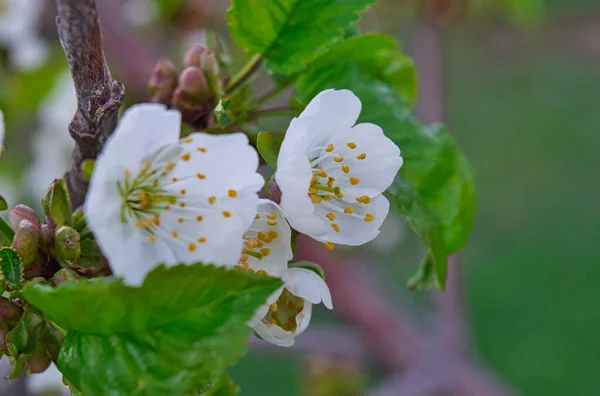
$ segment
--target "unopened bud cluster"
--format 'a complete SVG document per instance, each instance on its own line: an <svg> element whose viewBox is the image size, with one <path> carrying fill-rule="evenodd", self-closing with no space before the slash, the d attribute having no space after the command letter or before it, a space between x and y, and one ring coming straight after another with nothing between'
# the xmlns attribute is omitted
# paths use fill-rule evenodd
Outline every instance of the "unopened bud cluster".
<svg viewBox="0 0 600 396"><path fill-rule="evenodd" d="M156 65L149 82L149 86L152 102L164 104L180 111L185 122L196 127L206 127L209 123L210 115L218 98L223 96L223 83L217 58L213 51L201 45L195 45L187 53L184 58L184 68L180 73L174 63L168 60L161 60Z"/></svg>

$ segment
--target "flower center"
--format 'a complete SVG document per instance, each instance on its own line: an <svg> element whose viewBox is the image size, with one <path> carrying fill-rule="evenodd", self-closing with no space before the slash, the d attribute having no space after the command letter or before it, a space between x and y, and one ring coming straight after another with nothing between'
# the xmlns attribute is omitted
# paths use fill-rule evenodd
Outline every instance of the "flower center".
<svg viewBox="0 0 600 396"><path fill-rule="evenodd" d="M175 167L175 163L169 161L162 171L156 167L155 168L150 160L144 162L143 166L137 175L133 176L128 169L125 170L123 180L117 183L120 194L122 198L121 215L121 221L126 222L129 220L133 220L138 228L152 229L154 227L160 225L160 212L167 209L178 201L175 195L169 194L161 185L161 177L165 176Z"/></svg>
<svg viewBox="0 0 600 396"><path fill-rule="evenodd" d="M269 311L263 319L263 323L268 324L274 324L280 327L286 331L295 331L297 327L296 318L302 311L304 307L304 299L301 298L294 295L285 288L284 288L282 293L276 302L271 305Z"/></svg>
<svg viewBox="0 0 600 396"><path fill-rule="evenodd" d="M253 272L260 274L266 274L266 271L262 270L255 271L248 262L251 257L260 260L270 255L271 251L268 246L276 240L279 236L275 228L280 220L277 212L259 212L255 217L254 223L248 232L243 236L244 242L244 247L238 263L235 267L239 270L243 270Z"/></svg>

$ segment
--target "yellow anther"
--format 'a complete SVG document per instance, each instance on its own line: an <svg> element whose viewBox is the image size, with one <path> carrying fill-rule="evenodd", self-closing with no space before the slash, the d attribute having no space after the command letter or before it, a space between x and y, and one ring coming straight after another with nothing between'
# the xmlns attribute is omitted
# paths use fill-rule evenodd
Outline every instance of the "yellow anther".
<svg viewBox="0 0 600 396"><path fill-rule="evenodd" d="M205 153L207 150L205 147L199 147L198 146L197 151Z"/></svg>
<svg viewBox="0 0 600 396"><path fill-rule="evenodd" d="M202 215L198 215L196 218L197 221L200 222L203 220L203 216Z"/></svg>
<svg viewBox="0 0 600 396"><path fill-rule="evenodd" d="M334 149L334 145L330 143L330 144L327 145L325 149L326 152L332 152Z"/></svg>
<svg viewBox="0 0 600 396"><path fill-rule="evenodd" d="M267 275L266 271L261 269L261 270L256 271L256 274L261 275Z"/></svg>
<svg viewBox="0 0 600 396"><path fill-rule="evenodd" d="M255 217L256 220L259 220L260 219L260 215L258 214L256 214Z"/></svg>
<svg viewBox="0 0 600 396"><path fill-rule="evenodd" d="M322 198L326 201L329 201L333 200L334 196L333 198L333 195L327 194L329 195L326 195Z"/></svg>
<svg viewBox="0 0 600 396"><path fill-rule="evenodd" d="M269 220L273 220L277 219L277 213L275 212L270 212L267 216L267 217Z"/></svg>
<svg viewBox="0 0 600 396"><path fill-rule="evenodd" d="M187 144L191 143L195 140L191 137L189 137L183 140L183 142Z"/></svg>
<svg viewBox="0 0 600 396"><path fill-rule="evenodd" d="M191 252L195 251L197 248L196 244L195 244L191 242L188 245L188 250Z"/></svg>
<svg viewBox="0 0 600 396"><path fill-rule="evenodd" d="M181 158L184 161L189 161L191 157L191 154L190 153L186 153L182 155Z"/></svg>
<svg viewBox="0 0 600 396"><path fill-rule="evenodd" d="M346 165L343 165L341 168L344 173L349 173L350 171L350 167Z"/></svg>
<svg viewBox="0 0 600 396"><path fill-rule="evenodd" d="M206 243L207 239L206 237L202 236L203 237L199 237L197 240L198 243Z"/></svg>
<svg viewBox="0 0 600 396"><path fill-rule="evenodd" d="M331 227L337 232L340 232L340 228L338 224L334 223L332 225L331 223Z"/></svg>
<svg viewBox="0 0 600 396"><path fill-rule="evenodd" d="M350 177L349 180L352 185L356 185L360 183L360 179L357 177Z"/></svg>
<svg viewBox="0 0 600 396"><path fill-rule="evenodd" d="M160 216L159 215L155 215L154 219L153 217L153 222L156 226L160 226L161 222Z"/></svg>
<svg viewBox="0 0 600 396"><path fill-rule="evenodd" d="M148 198L148 194L146 190L141 190L139 193L139 199L143 201L147 200Z"/></svg>
<svg viewBox="0 0 600 396"><path fill-rule="evenodd" d="M334 161L339 163L343 161L344 159L344 157L340 156L336 156L335 158L334 156Z"/></svg>
<svg viewBox="0 0 600 396"><path fill-rule="evenodd" d="M276 311L277 313L278 309L277 303L274 303L270 305L270 310L275 313Z"/></svg>
<svg viewBox="0 0 600 396"><path fill-rule="evenodd" d="M217 198L215 197L217 196L210 196L208 199L208 201L211 205L215 203Z"/></svg>
<svg viewBox="0 0 600 396"><path fill-rule="evenodd" d="M226 218L230 218L231 216L231 212L227 211L222 211L223 216Z"/></svg>
<svg viewBox="0 0 600 396"><path fill-rule="evenodd" d="M311 185L319 183L318 182L316 176L313 174L311 178L311 182L310 183Z"/></svg>
<svg viewBox="0 0 600 396"><path fill-rule="evenodd" d="M366 157L366 153L362 153L356 156L358 157L355 157L359 160L364 160Z"/></svg>
<svg viewBox="0 0 600 396"><path fill-rule="evenodd" d="M180 217L178 219L178 223L182 224L184 222L184 218Z"/></svg>
<svg viewBox="0 0 600 396"><path fill-rule="evenodd" d="M311 200L313 204L317 204L321 203L321 202L323 198L319 196L315 195L311 195Z"/></svg>
<svg viewBox="0 0 600 396"><path fill-rule="evenodd" d="M181 208L185 208L186 207L186 203L184 202L180 202L179 205Z"/></svg>
<svg viewBox="0 0 600 396"><path fill-rule="evenodd" d="M356 198L355 199L357 202L365 204L369 204L371 202L371 198L368 196L364 195Z"/></svg>
<svg viewBox="0 0 600 396"><path fill-rule="evenodd" d="M336 217L335 213L331 212L330 212L326 214L326 216L330 221L334 221L336 218Z"/></svg>
<svg viewBox="0 0 600 396"><path fill-rule="evenodd" d="M170 163L169 161L165 167L166 170L169 171L173 170L175 168L176 164L175 162L170 161Z"/></svg>
<svg viewBox="0 0 600 396"><path fill-rule="evenodd" d="M354 213L354 209L350 207L348 207L344 209L344 213L348 214L352 214Z"/></svg>
<svg viewBox="0 0 600 396"><path fill-rule="evenodd" d="M129 169L125 169L124 172L124 176L126 179L130 177L131 175L131 171Z"/></svg>
<svg viewBox="0 0 600 396"><path fill-rule="evenodd" d="M333 250L335 247L334 243L331 242L328 242L324 243L325 245L329 250Z"/></svg>
<svg viewBox="0 0 600 396"><path fill-rule="evenodd" d="M152 233L150 233L149 232L148 237L150 243L155 243L157 239L156 235Z"/></svg>
<svg viewBox="0 0 600 396"><path fill-rule="evenodd" d="M179 234L178 232L174 230L171 234L173 238L179 238Z"/></svg>
<svg viewBox="0 0 600 396"><path fill-rule="evenodd" d="M181 195L184 195L188 192L184 189L183 189L180 191Z"/></svg>
<svg viewBox="0 0 600 396"><path fill-rule="evenodd" d="M271 240L277 239L278 238L278 234L277 232L273 230L269 230L268 235Z"/></svg>
<svg viewBox="0 0 600 396"><path fill-rule="evenodd" d="M341 194L337 194L336 197L339 199L343 199L344 195L340 193Z"/></svg>
<svg viewBox="0 0 600 396"><path fill-rule="evenodd" d="M263 255L263 257L269 256L270 254L270 249L268 248L263 248L260 250L262 255Z"/></svg>
<svg viewBox="0 0 600 396"><path fill-rule="evenodd" d="M206 178L206 175L198 172L196 175L198 179L202 179L201 180Z"/></svg>
<svg viewBox="0 0 600 396"><path fill-rule="evenodd" d="M317 176L322 177L327 177L327 173L321 168L319 168L316 173Z"/></svg>
<svg viewBox="0 0 600 396"><path fill-rule="evenodd" d="M317 193L316 189L315 189L311 187L311 189L310 187L308 191L309 193L310 194L315 194Z"/></svg>
<svg viewBox="0 0 600 396"><path fill-rule="evenodd" d="M228 196L231 198L235 198L237 195L237 191L232 189L229 189L228 192Z"/></svg>
<svg viewBox="0 0 600 396"><path fill-rule="evenodd" d="M246 262L245 264L248 265L248 263L246 261L248 260L248 255L244 254L243 253L240 257L240 262Z"/></svg>
<svg viewBox="0 0 600 396"><path fill-rule="evenodd" d="M245 242L245 244L246 246L251 249L254 249L259 247L259 241L255 239L250 239Z"/></svg>
<svg viewBox="0 0 600 396"><path fill-rule="evenodd" d="M174 177L172 178L172 182L175 182L173 183L178 182L178 178Z"/></svg>
<svg viewBox="0 0 600 396"><path fill-rule="evenodd" d="M263 232L258 232L257 234L257 238L261 241L268 243L270 242L268 235Z"/></svg>
<svg viewBox="0 0 600 396"><path fill-rule="evenodd" d="M365 222L369 222L373 221L374 217L375 216L371 213L367 213L364 218L364 219Z"/></svg>
<svg viewBox="0 0 600 396"><path fill-rule="evenodd" d="M275 220L269 220L267 221L268 225L273 226L275 226L279 223Z"/></svg>
<svg viewBox="0 0 600 396"><path fill-rule="evenodd" d="M356 143L352 142L348 142L347 145L350 149L355 149L357 147Z"/></svg>
<svg viewBox="0 0 600 396"><path fill-rule="evenodd" d="M155 181L154 179L153 186L154 188L155 186L155 188L159 186L159 181L157 178Z"/></svg>
<svg viewBox="0 0 600 396"><path fill-rule="evenodd" d="M170 210L171 206L172 205L167 204L164 208L164 210Z"/></svg>

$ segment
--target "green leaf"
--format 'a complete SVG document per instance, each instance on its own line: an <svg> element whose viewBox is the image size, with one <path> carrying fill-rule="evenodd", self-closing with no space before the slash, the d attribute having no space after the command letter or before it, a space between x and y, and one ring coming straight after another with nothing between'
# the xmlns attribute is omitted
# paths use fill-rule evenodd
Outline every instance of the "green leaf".
<svg viewBox="0 0 600 396"><path fill-rule="evenodd" d="M0 211L4 211L8 209L8 204L2 195L0 195ZM1 149L1 141L0 143L0 151ZM1 157L1 152L0 155Z"/></svg>
<svg viewBox="0 0 600 396"><path fill-rule="evenodd" d="M464 246L470 232L474 215L474 183L472 171L466 159L445 128L438 125L423 127L416 121L410 109L412 87L408 84L394 84L390 79L385 66L395 62L376 61L382 69L378 70L365 64L365 59L360 51L351 52L352 45L378 39L359 36L338 43L326 54L315 62L297 82L297 95L299 100L306 103L323 90L332 88L339 89L350 89L361 99L363 106L359 122L369 122L379 125L390 139L400 147L404 162L399 174L411 189L405 186L396 187L396 207L404 216L408 215L415 219L408 222L426 246L431 255L430 260L436 272L437 283L443 288L445 276L446 256ZM406 202L406 199L413 199L414 203ZM405 81L415 81L409 77ZM385 57L394 57L388 53ZM408 197L401 196L408 193Z"/></svg>
<svg viewBox="0 0 600 396"><path fill-rule="evenodd" d="M327 82L332 78L337 83L346 79L351 74L376 80L386 84L393 88L404 100L407 105L412 106L416 98L417 88L416 74L413 60L401 52L401 47L397 40L390 36L378 34L367 34L360 36L354 36L339 42L330 49L327 53L310 64L308 72L298 80L299 96L306 103L320 92L328 85L332 88L338 88ZM344 70L346 75L338 76L339 70Z"/></svg>
<svg viewBox="0 0 600 396"><path fill-rule="evenodd" d="M271 168L276 169L277 167L277 160L280 148L283 141L283 135L274 135L270 133L266 132L259 132L257 139L257 149L261 156L265 161Z"/></svg>
<svg viewBox="0 0 600 396"><path fill-rule="evenodd" d="M68 331L58 357L58 367L72 384L86 394L129 394L133 395L201 393L207 392L217 383L225 368L233 363L245 352L247 338L250 331L246 324L254 312L281 283L279 279L196 264L191 266L158 267L148 274L143 285L137 288L124 285L121 280L102 278L76 283L64 283L55 288L41 285L26 285L22 293L28 302L39 309L55 323Z"/></svg>
<svg viewBox="0 0 600 396"><path fill-rule="evenodd" d="M23 270L20 257L16 251L7 247L0 249L0 270L1 270L7 285L12 290L18 290L21 288L21 284L23 280Z"/></svg>
<svg viewBox="0 0 600 396"><path fill-rule="evenodd" d="M213 388L206 392L201 395L203 396L235 396L240 393L240 389L231 379L228 375L224 374L220 378Z"/></svg>
<svg viewBox="0 0 600 396"><path fill-rule="evenodd" d="M226 98L220 100L214 110L215 116L219 124L220 124L224 127L230 126L233 122L228 112L228 110L230 103L230 99Z"/></svg>
<svg viewBox="0 0 600 396"><path fill-rule="evenodd" d="M345 31L358 22L360 14L377 0L232 0L230 9L228 13L229 27L234 40L249 53L262 55L267 61L267 69L274 73L293 74L302 70L311 61L325 52L327 48L343 37Z"/></svg>
<svg viewBox="0 0 600 396"><path fill-rule="evenodd" d="M39 311L32 307L27 307L20 319L15 328L6 335L6 339L8 350L11 356L16 359L25 361L31 358L34 354L36 350L39 338L40 332L44 323L44 317Z"/></svg>
<svg viewBox="0 0 600 396"><path fill-rule="evenodd" d="M437 220L416 190L407 182L398 176L386 194L390 199L391 203L403 217L405 221L413 230L427 249L427 253L420 266L417 274L410 279L408 283L410 289L414 290L427 288L434 285L443 290L446 276L447 250L443 236L441 224Z"/></svg>

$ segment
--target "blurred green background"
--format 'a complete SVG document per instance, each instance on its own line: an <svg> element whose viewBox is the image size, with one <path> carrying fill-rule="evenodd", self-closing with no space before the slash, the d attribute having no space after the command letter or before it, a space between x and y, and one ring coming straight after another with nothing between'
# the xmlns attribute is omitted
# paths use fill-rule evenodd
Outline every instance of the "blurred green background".
<svg viewBox="0 0 600 396"><path fill-rule="evenodd" d="M444 29L449 115L448 123L475 170L477 179L478 213L471 239L464 253L464 283L473 341L484 359L525 396L588 396L600 394L600 307L600 231L600 182L599 171L600 123L600 3L596 0L547 0L542 14L502 12L512 8L497 8L495 13L473 13L461 16ZM7 155L0 167L0 179L16 180L30 158L31 116L63 62L59 55L40 71L23 77L0 75L0 105L6 112L9 125L20 133L9 132ZM305 363L298 359L279 357L252 352L230 373L246 395L301 395ZM407 301L424 310L430 309L425 293L406 294L404 282L415 269L419 254L418 242L408 234L393 248L378 254L367 246L362 254L380 265L373 271L390 294L403 304ZM398 36L410 52L415 13L405 1L389 0L380 2L364 19L364 30L384 31ZM207 15L209 25L223 27L226 2L212 1L213 11ZM519 0L504 2L519 6ZM27 201L35 200L22 193ZM400 232L392 227L388 233Z"/></svg>

